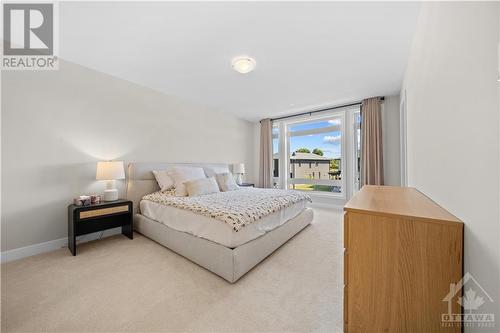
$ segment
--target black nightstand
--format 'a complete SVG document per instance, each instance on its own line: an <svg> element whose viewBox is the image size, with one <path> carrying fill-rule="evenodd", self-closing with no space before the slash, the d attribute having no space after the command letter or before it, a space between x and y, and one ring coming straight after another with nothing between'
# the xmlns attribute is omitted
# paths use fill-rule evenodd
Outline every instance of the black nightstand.
<svg viewBox="0 0 500 333"><path fill-rule="evenodd" d="M255 184L253 183L243 183L238 186L242 187L255 187Z"/></svg>
<svg viewBox="0 0 500 333"><path fill-rule="evenodd" d="M122 234L133 240L133 210L132 201L119 199L119 200L86 206L68 205L68 247L73 255L76 256L76 237L82 235L122 226Z"/></svg>

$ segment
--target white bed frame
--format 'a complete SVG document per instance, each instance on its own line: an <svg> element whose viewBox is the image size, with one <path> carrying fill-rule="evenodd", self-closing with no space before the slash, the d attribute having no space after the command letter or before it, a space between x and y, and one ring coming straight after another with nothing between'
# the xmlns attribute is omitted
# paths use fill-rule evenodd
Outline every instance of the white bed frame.
<svg viewBox="0 0 500 333"><path fill-rule="evenodd" d="M167 163L131 163L128 167L127 198L133 202L134 212L134 227L136 231L172 250L227 280L232 283L236 281L247 272L308 225L312 222L313 215L312 210L308 208L294 218L277 228L256 239L234 248L229 248L214 242L183 232L177 231L161 223L148 218L140 214L139 204L142 197L159 189L151 170L163 170L172 166L227 167L227 164L189 164Z"/></svg>

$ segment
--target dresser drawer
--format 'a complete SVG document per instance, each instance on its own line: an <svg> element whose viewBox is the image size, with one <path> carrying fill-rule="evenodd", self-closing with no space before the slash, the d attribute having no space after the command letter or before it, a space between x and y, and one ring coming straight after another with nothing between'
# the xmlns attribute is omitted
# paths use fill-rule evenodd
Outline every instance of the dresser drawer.
<svg viewBox="0 0 500 333"><path fill-rule="evenodd" d="M119 205L121 206L110 207L79 212L79 219L82 220L97 217L114 214L118 213L122 213L129 212L129 205Z"/></svg>

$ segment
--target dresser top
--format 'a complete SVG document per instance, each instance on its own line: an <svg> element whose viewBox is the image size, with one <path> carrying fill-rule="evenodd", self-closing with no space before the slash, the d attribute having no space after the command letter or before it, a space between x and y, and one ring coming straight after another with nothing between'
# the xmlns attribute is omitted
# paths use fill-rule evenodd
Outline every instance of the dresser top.
<svg viewBox="0 0 500 333"><path fill-rule="evenodd" d="M366 185L355 195L349 201L344 208L345 211L359 212L369 212L378 215L409 217L428 220L438 220L462 223L459 219L444 209L422 193L414 188L404 187L380 186Z"/></svg>

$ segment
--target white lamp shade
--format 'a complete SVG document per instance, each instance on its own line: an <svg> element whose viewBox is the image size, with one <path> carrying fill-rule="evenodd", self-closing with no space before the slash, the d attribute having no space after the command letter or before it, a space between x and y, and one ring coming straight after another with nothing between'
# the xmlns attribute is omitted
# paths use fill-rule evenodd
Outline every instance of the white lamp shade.
<svg viewBox="0 0 500 333"><path fill-rule="evenodd" d="M96 176L96 180L110 180L125 179L124 165L122 161L108 161L106 162L98 162L97 165Z"/></svg>
<svg viewBox="0 0 500 333"><path fill-rule="evenodd" d="M243 163L236 163L232 165L233 173L236 174L244 174L245 172L245 168Z"/></svg>

